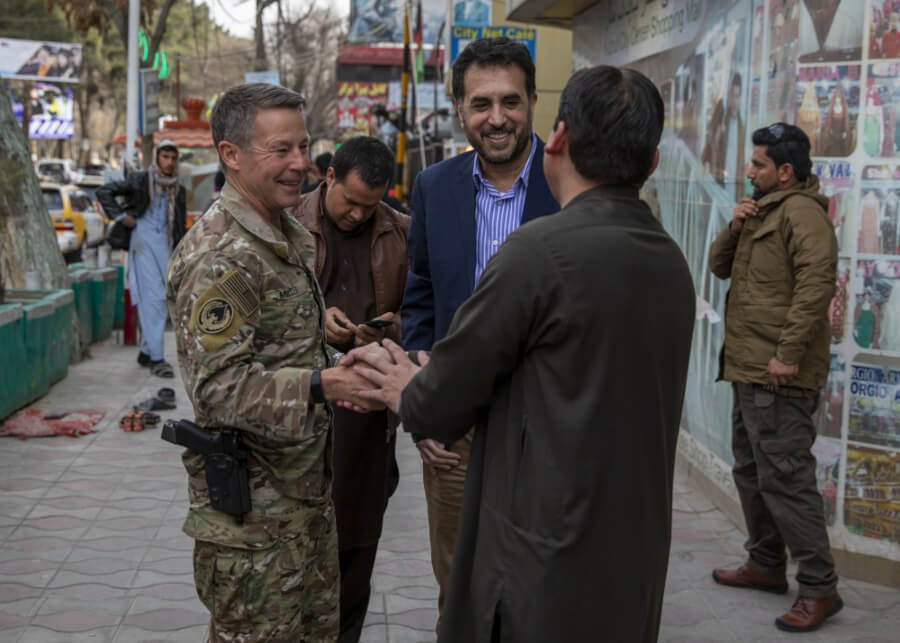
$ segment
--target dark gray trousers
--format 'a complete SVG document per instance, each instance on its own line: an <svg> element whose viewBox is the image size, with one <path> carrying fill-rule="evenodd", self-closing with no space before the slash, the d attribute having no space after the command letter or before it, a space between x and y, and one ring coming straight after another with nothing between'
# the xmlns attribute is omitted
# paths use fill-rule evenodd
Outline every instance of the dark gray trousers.
<svg viewBox="0 0 900 643"><path fill-rule="evenodd" d="M798 564L797 579L802 597L822 597L835 592L837 581L825 524L823 500L816 486L816 461L810 450L815 439L816 430L812 417L818 402L816 397L789 397L764 390L760 385L734 383L733 430L734 478L740 498L748 532L748 539L745 546L749 554L748 564L758 572L773 575L783 575L786 567L785 544Z"/></svg>

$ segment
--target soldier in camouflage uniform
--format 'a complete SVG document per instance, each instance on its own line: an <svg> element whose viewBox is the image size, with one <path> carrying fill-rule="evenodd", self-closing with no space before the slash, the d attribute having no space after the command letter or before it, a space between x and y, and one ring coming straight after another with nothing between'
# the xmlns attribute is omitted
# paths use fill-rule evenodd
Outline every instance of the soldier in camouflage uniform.
<svg viewBox="0 0 900 643"><path fill-rule="evenodd" d="M220 197L182 240L169 264L167 299L176 334L180 369L199 425L213 432L226 426L238 429L248 451L251 509L240 525L233 517L211 508L204 471L204 456L187 450L182 458L189 477L190 510L183 530L195 539L194 570L198 595L211 612L210 640L246 643L260 641L334 641L338 634L339 574L334 510L330 495L331 413L325 399L343 399L370 385L347 369L330 367L323 326L324 303L314 275L315 244L309 233L283 210L299 203L300 185L309 166L308 137L301 112L302 97L289 90L264 83L233 87L217 101L211 120L212 132L228 180Z"/></svg>

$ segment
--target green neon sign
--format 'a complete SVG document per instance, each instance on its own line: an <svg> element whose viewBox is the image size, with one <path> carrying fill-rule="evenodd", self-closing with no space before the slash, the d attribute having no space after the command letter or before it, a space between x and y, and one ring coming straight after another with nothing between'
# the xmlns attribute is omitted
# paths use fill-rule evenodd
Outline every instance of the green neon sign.
<svg viewBox="0 0 900 643"><path fill-rule="evenodd" d="M163 49L155 53L152 69L159 70L158 76L161 80L167 78L170 74L169 68L167 62L167 58ZM149 55L149 42L143 30L139 30L138 39L138 43L141 53L141 62L147 62Z"/></svg>

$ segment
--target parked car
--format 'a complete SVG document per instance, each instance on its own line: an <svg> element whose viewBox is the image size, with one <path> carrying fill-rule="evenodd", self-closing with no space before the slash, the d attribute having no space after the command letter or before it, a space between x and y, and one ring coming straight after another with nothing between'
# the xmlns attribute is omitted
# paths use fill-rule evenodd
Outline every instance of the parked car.
<svg viewBox="0 0 900 643"><path fill-rule="evenodd" d="M96 195L97 190L104 184L91 180L91 177L86 177L83 181L79 182L76 187L87 195L91 203L97 212L104 216L105 214L99 201Z"/></svg>
<svg viewBox="0 0 900 643"><path fill-rule="evenodd" d="M99 201L96 196L97 189L107 183L114 180L119 180L121 177L119 173L112 170L107 164L90 164L78 169L82 174L82 178L77 182L77 186L82 190L87 193L90 198L93 205L98 212L105 216L105 214Z"/></svg>
<svg viewBox="0 0 900 643"><path fill-rule="evenodd" d="M83 249L101 245L106 240L107 220L93 205L89 196L82 190L72 186L49 183L42 183L41 186L44 200L56 230L58 243L67 263L73 263L81 260Z"/></svg>
<svg viewBox="0 0 900 643"><path fill-rule="evenodd" d="M95 163L91 164L88 164L78 169L84 177L83 182L96 182L100 185L104 184L109 179L107 178L111 171L108 165L99 163Z"/></svg>
<svg viewBox="0 0 900 643"><path fill-rule="evenodd" d="M78 169L73 161L69 159L44 159L37 162L36 166L36 170L39 176L42 180L49 181L59 184L63 184L76 183L84 179L84 174Z"/></svg>

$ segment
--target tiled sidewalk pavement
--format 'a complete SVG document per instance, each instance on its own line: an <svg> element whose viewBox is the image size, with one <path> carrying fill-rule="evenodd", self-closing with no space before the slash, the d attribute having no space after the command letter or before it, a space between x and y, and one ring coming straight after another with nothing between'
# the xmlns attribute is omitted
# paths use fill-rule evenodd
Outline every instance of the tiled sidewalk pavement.
<svg viewBox="0 0 900 643"><path fill-rule="evenodd" d="M71 368L69 376L34 406L45 410L100 407L108 410L98 433L80 438L4 439L0 441L0 633L1 643L205 641L207 614L194 593L191 571L191 541L179 531L186 509L185 475L180 463L178 448L159 440L159 428L128 435L116 426L122 412L163 386L174 386L179 408L163 416L190 413L181 382L155 378L135 363L136 349L107 342L92 347L93 358ZM783 597L718 587L709 579L712 567L741 561L743 536L703 496L686 487L686 477L676 477L674 536L661 641L896 641L900 625L900 594L895 590L842 579L840 590L848 607L819 633L780 637L772 625L773 618L789 607L793 594ZM376 567L373 596L363 640L370 643L432 641L437 590L431 573L419 458L405 435L399 441L400 485L390 504ZM626 541L629 527L610 519L610 528L621 530ZM171 352L174 342L170 333L166 342Z"/></svg>

